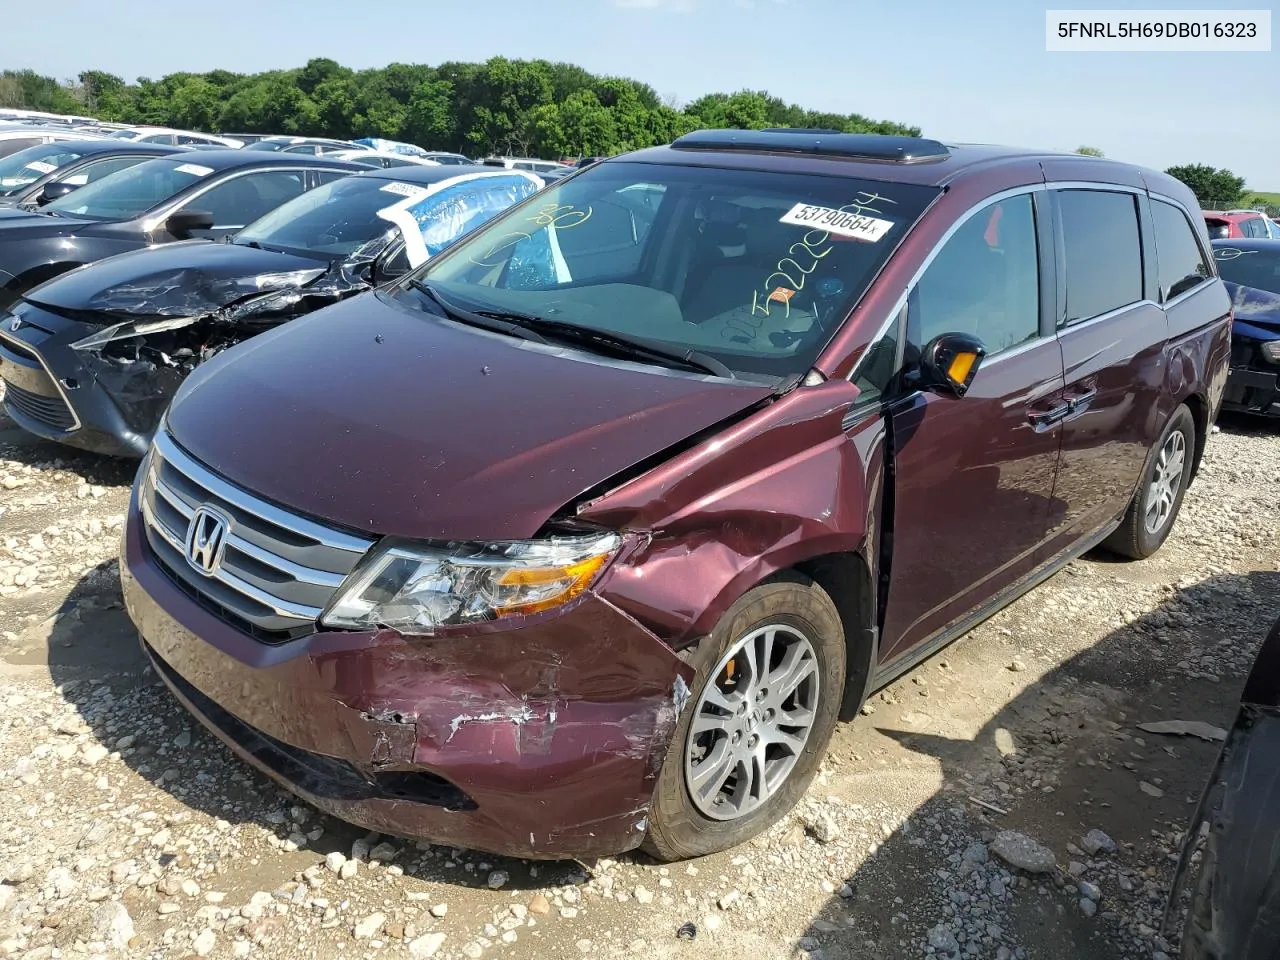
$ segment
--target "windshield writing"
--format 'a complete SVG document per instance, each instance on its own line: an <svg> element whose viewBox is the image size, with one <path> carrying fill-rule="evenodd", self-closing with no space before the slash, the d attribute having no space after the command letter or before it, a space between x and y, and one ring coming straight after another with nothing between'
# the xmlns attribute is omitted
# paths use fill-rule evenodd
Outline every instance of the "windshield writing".
<svg viewBox="0 0 1280 960"><path fill-rule="evenodd" d="M524 314L707 354L737 373L782 377L807 369L897 244L937 192L934 188L831 177L610 161L542 191L538 199L469 236L427 268L423 278L464 309Z"/></svg>

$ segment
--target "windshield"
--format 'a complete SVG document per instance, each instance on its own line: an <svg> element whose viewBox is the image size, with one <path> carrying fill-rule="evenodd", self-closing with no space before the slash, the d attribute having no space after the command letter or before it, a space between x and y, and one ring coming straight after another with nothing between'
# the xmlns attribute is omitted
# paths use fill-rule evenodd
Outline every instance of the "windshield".
<svg viewBox="0 0 1280 960"><path fill-rule="evenodd" d="M334 258L374 252L384 246L390 232L398 228L409 243L410 262L416 266L463 233L482 224L497 213L537 191L535 180L516 174L481 177L452 177L424 186L381 177L355 176L330 182L296 198L241 230L234 239L238 243L251 243Z"/></svg>
<svg viewBox="0 0 1280 960"><path fill-rule="evenodd" d="M1243 249L1231 246L1216 246L1213 251L1220 277L1225 281L1274 293L1280 294L1280 249Z"/></svg>
<svg viewBox="0 0 1280 960"><path fill-rule="evenodd" d="M34 146L0 159L0 197L14 194L30 184L61 167L80 158L84 153L76 147L84 141L64 141Z"/></svg>
<svg viewBox="0 0 1280 960"><path fill-rule="evenodd" d="M245 149L273 152L279 151L295 142L288 138L266 138L247 145Z"/></svg>
<svg viewBox="0 0 1280 960"><path fill-rule="evenodd" d="M807 370L905 234L938 192L932 187L837 177L612 161L588 168L579 175L546 188L536 198L461 241L418 275L450 302L468 310L517 313L631 337L712 356L737 373L784 377Z"/></svg>
<svg viewBox="0 0 1280 960"><path fill-rule="evenodd" d="M243 244L251 243L333 256L346 256L393 230L395 226L377 213L404 197L386 192L390 181L379 179L342 178L320 186L279 207L243 229L235 236L235 242Z"/></svg>
<svg viewBox="0 0 1280 960"><path fill-rule="evenodd" d="M120 220L133 218L162 203L213 173L210 167L164 158L147 161L109 175L45 206L43 211L101 220Z"/></svg>

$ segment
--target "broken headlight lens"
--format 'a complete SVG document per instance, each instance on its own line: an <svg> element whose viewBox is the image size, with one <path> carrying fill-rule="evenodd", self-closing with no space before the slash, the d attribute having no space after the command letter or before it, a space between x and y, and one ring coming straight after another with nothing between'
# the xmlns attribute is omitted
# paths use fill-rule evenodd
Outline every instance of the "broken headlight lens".
<svg viewBox="0 0 1280 960"><path fill-rule="evenodd" d="M562 605L585 591L622 542L615 533L466 545L437 548L401 541L377 545L341 586L320 620L328 627L367 629L382 626L408 634L429 633L438 627L533 613Z"/></svg>

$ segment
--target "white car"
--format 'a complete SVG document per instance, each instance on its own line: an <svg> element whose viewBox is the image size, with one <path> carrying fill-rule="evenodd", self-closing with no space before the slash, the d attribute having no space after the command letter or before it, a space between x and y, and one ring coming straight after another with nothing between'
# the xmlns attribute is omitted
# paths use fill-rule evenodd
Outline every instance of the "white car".
<svg viewBox="0 0 1280 960"><path fill-rule="evenodd" d="M349 150L327 151L320 155L328 159L342 160L362 164L377 168L388 168L412 165L442 165L437 161L403 154L360 149L347 149Z"/></svg>
<svg viewBox="0 0 1280 960"><path fill-rule="evenodd" d="M177 130L169 128L146 126L137 126L123 129L111 134L112 138L135 142L175 145L186 145L206 148L214 147L243 148L243 142L232 138L216 136L193 131Z"/></svg>
<svg viewBox="0 0 1280 960"><path fill-rule="evenodd" d="M462 154L440 151L432 151L423 155L423 159L431 160L444 165L477 165L475 161Z"/></svg>
<svg viewBox="0 0 1280 960"><path fill-rule="evenodd" d="M11 154L34 146L67 140L103 139L94 135L56 127L46 127L23 123L0 124L0 157L5 157Z"/></svg>
<svg viewBox="0 0 1280 960"><path fill-rule="evenodd" d="M537 174L551 173L572 172L573 168L561 163L533 158L491 157L484 160L483 164L487 166L496 166L527 171Z"/></svg>

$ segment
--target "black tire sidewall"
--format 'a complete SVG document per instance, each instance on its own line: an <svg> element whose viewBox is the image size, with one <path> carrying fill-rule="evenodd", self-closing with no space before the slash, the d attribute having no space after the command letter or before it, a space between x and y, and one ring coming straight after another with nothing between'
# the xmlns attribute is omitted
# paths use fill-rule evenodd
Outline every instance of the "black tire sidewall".
<svg viewBox="0 0 1280 960"><path fill-rule="evenodd" d="M1143 556L1150 556L1165 542L1175 526L1190 478L1195 447L1195 420L1186 406L1182 404L1174 413L1154 448L1143 477L1143 482L1137 496L1135 538L1139 549ZM1154 533L1148 532L1145 522L1145 504L1147 493L1154 476L1160 452L1172 433L1179 430L1183 433L1185 444L1185 456L1181 481L1173 503L1170 515L1163 527Z"/></svg>
<svg viewBox="0 0 1280 960"><path fill-rule="evenodd" d="M843 695L846 665L845 641L837 609L825 591L806 579L767 583L748 591L730 608L710 635L702 641L688 661L696 670L689 700L678 724L656 785L644 849L658 859L673 860L704 856L743 843L776 823L798 802L815 776L837 721ZM770 623L788 624L802 631L812 642L820 674L818 711L807 744L781 789L758 810L735 821L718 821L707 817L694 806L686 787L684 773L686 741L696 705L712 671L733 643L754 629Z"/></svg>

